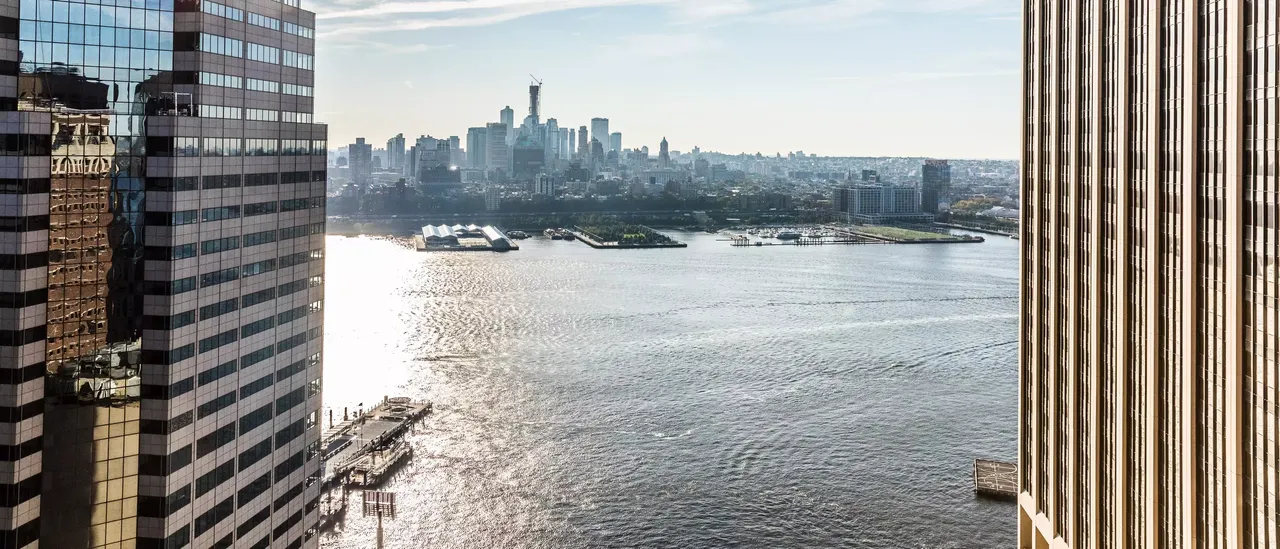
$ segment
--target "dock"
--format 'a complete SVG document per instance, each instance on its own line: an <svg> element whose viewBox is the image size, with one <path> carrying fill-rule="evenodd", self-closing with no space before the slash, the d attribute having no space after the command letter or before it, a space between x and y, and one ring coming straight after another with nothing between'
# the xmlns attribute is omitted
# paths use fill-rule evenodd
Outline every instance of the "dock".
<svg viewBox="0 0 1280 549"><path fill-rule="evenodd" d="M978 459L974 460L974 491L978 496L999 499L1016 500L1019 491L1017 474L1018 470L1018 464L991 460Z"/></svg>
<svg viewBox="0 0 1280 549"><path fill-rule="evenodd" d="M396 445L413 423L432 412L432 403L416 403L407 398L386 398L380 405L349 420L343 422L323 432L321 444L324 466L323 480L327 485L339 483L346 484L357 467L366 462L365 457Z"/></svg>
<svg viewBox="0 0 1280 549"><path fill-rule="evenodd" d="M371 488L377 486L389 472L409 458L412 453L411 445L401 439L388 447L373 450L356 459L351 468L349 484L365 488Z"/></svg>

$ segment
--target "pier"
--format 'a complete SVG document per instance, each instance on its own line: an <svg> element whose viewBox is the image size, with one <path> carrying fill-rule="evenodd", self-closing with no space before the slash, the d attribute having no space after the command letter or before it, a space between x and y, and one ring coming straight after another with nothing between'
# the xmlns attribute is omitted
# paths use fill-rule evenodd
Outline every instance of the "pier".
<svg viewBox="0 0 1280 549"><path fill-rule="evenodd" d="M372 409L322 432L321 448L323 453L324 469L323 479L326 485L352 483L351 474L363 465L362 485L369 479L368 472L373 471L375 476L380 476L387 471L376 472L373 460L365 460L367 456L395 447L412 424L432 411L432 403L416 403L407 398L386 398L383 403Z"/></svg>
<svg viewBox="0 0 1280 549"><path fill-rule="evenodd" d="M1018 493L1017 464L990 460L976 459L974 463L974 491L978 496L999 499L1016 500Z"/></svg>

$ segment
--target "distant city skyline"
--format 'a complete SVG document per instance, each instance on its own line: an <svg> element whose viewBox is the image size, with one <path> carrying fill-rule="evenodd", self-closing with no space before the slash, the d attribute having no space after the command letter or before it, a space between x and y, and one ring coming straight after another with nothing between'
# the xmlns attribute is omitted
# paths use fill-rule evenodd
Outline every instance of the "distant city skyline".
<svg viewBox="0 0 1280 549"><path fill-rule="evenodd" d="M626 147L657 146L665 135L674 149L774 155L799 150L824 156L915 156L1012 159L1018 154L1020 5L1009 0L789 1L738 0L689 7L669 0L465 0L449 2L386 2L367 7L344 0L311 1L318 14L317 116L329 123L334 146L365 137L377 147L395 135L465 136L469 128L499 121L499 110L510 104L523 117L531 74L544 81L541 118L556 118L562 127L589 126L593 118L609 118L611 130L624 133Z"/></svg>

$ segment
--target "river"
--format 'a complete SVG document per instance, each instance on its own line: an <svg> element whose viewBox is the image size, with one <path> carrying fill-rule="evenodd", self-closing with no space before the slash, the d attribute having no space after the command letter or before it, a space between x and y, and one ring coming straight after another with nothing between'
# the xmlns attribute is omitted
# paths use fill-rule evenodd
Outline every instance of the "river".
<svg viewBox="0 0 1280 549"><path fill-rule="evenodd" d="M398 394L435 402L436 411L410 437L416 455L382 489L397 492L398 515L386 523L388 548L466 548L725 547L990 548L1015 546L1016 516L1013 504L975 499L971 490L973 458L1016 458L1018 242L991 236L984 244L733 248L713 235L672 233L690 248L666 250L594 250L580 243L530 239L513 253L418 253L385 239L328 237L324 404L337 412ZM326 549L373 548L374 522L354 509L340 532L323 538Z"/></svg>

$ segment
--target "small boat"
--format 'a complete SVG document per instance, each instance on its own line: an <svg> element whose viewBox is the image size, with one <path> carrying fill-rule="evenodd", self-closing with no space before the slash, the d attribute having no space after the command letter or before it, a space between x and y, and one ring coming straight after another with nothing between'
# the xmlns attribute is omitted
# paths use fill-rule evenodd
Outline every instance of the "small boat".
<svg viewBox="0 0 1280 549"><path fill-rule="evenodd" d="M775 236L779 240L796 240L800 239L802 235L800 233L793 231L781 231Z"/></svg>
<svg viewBox="0 0 1280 549"><path fill-rule="evenodd" d="M530 238L530 235L524 232L520 231L513 231L506 234L512 239L521 240Z"/></svg>
<svg viewBox="0 0 1280 549"><path fill-rule="evenodd" d="M1020 238L1018 235L1014 234L1012 235L1010 235L1010 239L1015 240L1020 240Z"/></svg>

